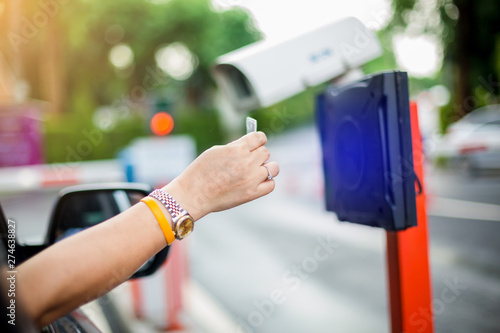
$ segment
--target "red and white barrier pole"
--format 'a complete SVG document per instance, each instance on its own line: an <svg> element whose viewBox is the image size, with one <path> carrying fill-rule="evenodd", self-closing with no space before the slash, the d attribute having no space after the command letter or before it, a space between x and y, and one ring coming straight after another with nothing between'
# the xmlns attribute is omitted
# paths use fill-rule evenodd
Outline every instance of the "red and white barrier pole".
<svg viewBox="0 0 500 333"><path fill-rule="evenodd" d="M184 311L184 302L186 290L186 283L189 278L187 247L187 239L181 242L176 241L172 246L165 264L152 276L130 281L131 287L132 299L134 312L137 318L151 322L166 331L175 330L183 330L183 325L181 319L181 315Z"/></svg>

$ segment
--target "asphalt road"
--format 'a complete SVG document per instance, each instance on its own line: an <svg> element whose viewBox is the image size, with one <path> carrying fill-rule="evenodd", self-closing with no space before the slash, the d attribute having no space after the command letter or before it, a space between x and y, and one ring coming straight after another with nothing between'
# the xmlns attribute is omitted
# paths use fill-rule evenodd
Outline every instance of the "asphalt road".
<svg viewBox="0 0 500 333"><path fill-rule="evenodd" d="M495 221L482 220L484 211L478 210L470 213L478 218L458 219L453 217L437 216L430 215L431 258L434 298L439 297L440 293L447 288L449 281L458 281L462 289L455 302L449 304L441 311L436 311L436 332L500 332L500 213ZM500 205L500 178L490 176L475 178L470 178L459 173L431 172L427 182L431 192L436 196L447 198ZM457 201L456 205L450 205L450 209L459 210L461 202Z"/></svg>
<svg viewBox="0 0 500 333"><path fill-rule="evenodd" d="M305 128L277 137L270 136L269 145L273 158L280 163L282 171L277 180L277 190L269 196L229 211L208 216L198 223L194 234L189 238L192 276L215 297L235 319L241 332L389 332L385 252L385 233L381 230L337 221L334 214L326 212L323 205L322 174L317 136L312 128ZM426 182L430 199L429 205L430 247L436 332L500 332L500 212L500 176L472 178L448 171L437 171L428 169ZM43 238L51 208L57 193L57 189L0 197L7 215L18 222L18 237L35 243ZM443 302L442 292L453 285L458 296L452 301Z"/></svg>

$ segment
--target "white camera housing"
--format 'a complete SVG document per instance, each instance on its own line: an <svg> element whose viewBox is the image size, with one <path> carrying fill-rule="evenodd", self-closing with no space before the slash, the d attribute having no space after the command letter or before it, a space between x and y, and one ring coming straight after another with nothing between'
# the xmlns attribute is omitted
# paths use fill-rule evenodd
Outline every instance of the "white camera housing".
<svg viewBox="0 0 500 333"><path fill-rule="evenodd" d="M275 43L263 40L249 45L219 57L212 69L213 76L219 86L226 96L233 109L243 112L272 105L307 89L342 75L352 69L357 68L382 54L382 50L376 35L368 29L356 18L346 18L303 35L280 43Z"/></svg>

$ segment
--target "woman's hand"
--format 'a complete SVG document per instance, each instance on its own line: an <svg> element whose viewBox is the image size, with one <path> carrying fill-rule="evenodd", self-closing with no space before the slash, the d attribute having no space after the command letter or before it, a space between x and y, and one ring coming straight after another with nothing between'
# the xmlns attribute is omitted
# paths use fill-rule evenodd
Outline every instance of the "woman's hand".
<svg viewBox="0 0 500 333"><path fill-rule="evenodd" d="M269 173L267 167L274 178L279 174L279 165L275 162L266 163L271 155L265 145L267 141L266 135L261 132L248 134L235 141L223 146L214 146L203 153L178 177L172 182L165 186L164 190L170 193L179 203L196 220L211 212L225 210L268 194L273 191L275 184L273 179L268 180Z"/></svg>

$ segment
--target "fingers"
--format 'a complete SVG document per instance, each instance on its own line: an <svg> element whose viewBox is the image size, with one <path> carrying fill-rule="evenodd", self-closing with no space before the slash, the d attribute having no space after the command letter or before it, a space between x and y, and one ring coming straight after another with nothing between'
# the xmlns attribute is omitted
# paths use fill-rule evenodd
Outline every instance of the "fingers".
<svg viewBox="0 0 500 333"><path fill-rule="evenodd" d="M262 173L262 181L272 180L272 179L278 175L280 170L277 162L269 162L264 164L263 164L260 169L262 169L260 173L261 175Z"/></svg>
<svg viewBox="0 0 500 333"><path fill-rule="evenodd" d="M239 139L233 142L234 143L238 143L244 145L249 151L253 151L258 148L266 144L267 142L267 136L262 132L253 132L245 135Z"/></svg>
<svg viewBox="0 0 500 333"><path fill-rule="evenodd" d="M275 188L275 182L274 178L279 174L279 165L275 162L271 162L264 164L259 167L262 171L262 181L257 185L257 189L255 199L266 195L272 192ZM270 173L272 176L271 180L268 178Z"/></svg>
<svg viewBox="0 0 500 333"><path fill-rule="evenodd" d="M267 181L267 180L259 184L257 188L257 194L258 192L257 198L264 196L270 193L274 190L275 186L275 182L273 178L272 180Z"/></svg>
<svg viewBox="0 0 500 333"><path fill-rule="evenodd" d="M270 157L270 153L269 151L265 146L261 146L253 151L252 154L254 155L253 160L254 162L255 160L256 165L259 166L268 161Z"/></svg>

